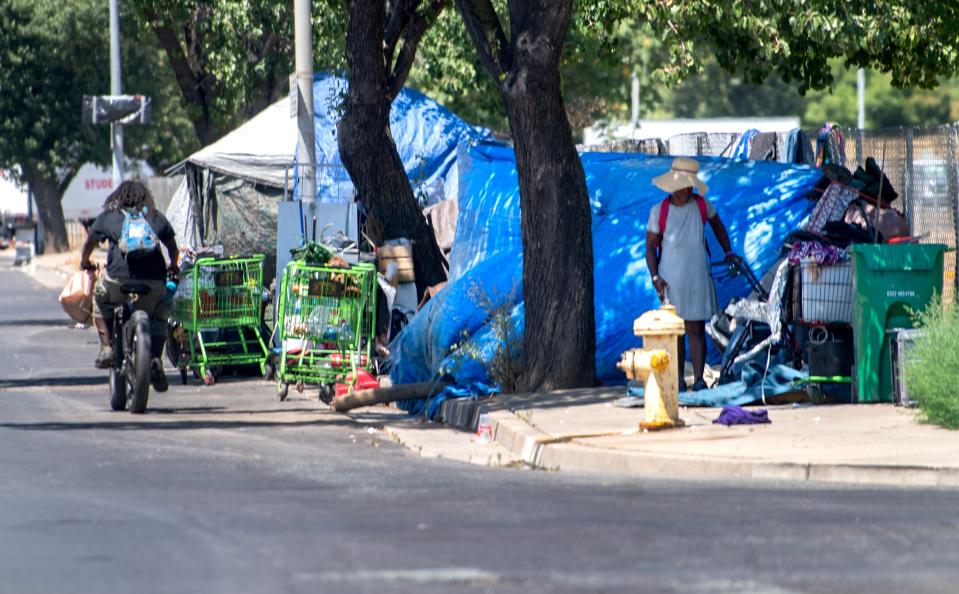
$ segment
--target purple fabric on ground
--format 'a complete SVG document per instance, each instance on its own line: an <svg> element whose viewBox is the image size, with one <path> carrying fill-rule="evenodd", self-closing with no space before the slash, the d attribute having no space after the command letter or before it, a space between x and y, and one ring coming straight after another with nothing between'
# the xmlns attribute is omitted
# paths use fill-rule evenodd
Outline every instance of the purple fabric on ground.
<svg viewBox="0 0 959 594"><path fill-rule="evenodd" d="M746 410L739 406L724 406L719 416L712 422L728 426L740 424L758 424L771 423L767 410L763 409L752 411Z"/></svg>

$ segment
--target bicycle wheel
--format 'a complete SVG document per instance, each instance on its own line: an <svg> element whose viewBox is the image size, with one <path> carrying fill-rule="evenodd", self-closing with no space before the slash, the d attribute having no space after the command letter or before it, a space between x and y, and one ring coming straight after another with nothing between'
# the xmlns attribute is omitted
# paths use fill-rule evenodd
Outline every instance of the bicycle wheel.
<svg viewBox="0 0 959 594"><path fill-rule="evenodd" d="M149 394L151 363L151 349L150 324L146 312L136 311L128 323L130 327L130 337L127 342L129 362L130 384L132 389L130 409L132 413L139 414L145 411Z"/></svg>

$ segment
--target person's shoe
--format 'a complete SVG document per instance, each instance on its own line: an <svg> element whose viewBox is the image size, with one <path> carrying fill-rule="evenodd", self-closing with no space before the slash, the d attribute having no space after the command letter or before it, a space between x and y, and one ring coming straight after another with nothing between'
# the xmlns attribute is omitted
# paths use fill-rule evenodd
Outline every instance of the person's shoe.
<svg viewBox="0 0 959 594"><path fill-rule="evenodd" d="M112 347L106 346L102 346L100 352L95 361L95 367L99 369L110 369L113 365L115 356Z"/></svg>
<svg viewBox="0 0 959 594"><path fill-rule="evenodd" d="M164 370L162 364L158 359L153 359L151 366L151 381L153 388L156 392L164 392L168 390L169 384Z"/></svg>
<svg viewBox="0 0 959 594"><path fill-rule="evenodd" d="M680 379L679 382L679 391L680 393L689 391L688 390L687 385L685 381L686 380Z"/></svg>
<svg viewBox="0 0 959 594"><path fill-rule="evenodd" d="M703 379L700 379L695 382L692 388L693 392L697 391L709 389L707 385Z"/></svg>

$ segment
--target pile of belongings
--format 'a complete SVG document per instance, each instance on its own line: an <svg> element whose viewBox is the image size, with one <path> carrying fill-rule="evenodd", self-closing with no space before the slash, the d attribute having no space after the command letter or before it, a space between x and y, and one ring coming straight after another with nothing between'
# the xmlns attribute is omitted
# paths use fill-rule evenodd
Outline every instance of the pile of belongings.
<svg viewBox="0 0 959 594"><path fill-rule="evenodd" d="M823 166L823 177L810 194L810 198L818 202L802 229L807 232L820 235L834 245L845 247L852 243L886 243L892 241L900 241L910 235L908 221L902 213L890 205L899 195L872 156L865 161L865 168L859 166L854 175L843 167L834 164Z"/></svg>
<svg viewBox="0 0 959 594"><path fill-rule="evenodd" d="M743 365L762 355L760 365L764 374L773 368L769 355L777 354L785 365L791 365L790 354L780 348L793 338L787 323L786 303L795 297L787 298L790 270L805 261L813 261L820 266L830 266L848 260L848 246L858 243L885 243L912 240L907 218L890 204L899 196L875 160L871 157L854 174L836 162L823 166L823 177L809 195L817 204L802 226L787 235L778 263L767 271L749 298L733 301L707 324L707 333L724 352L719 384L728 385L738 379ZM824 130L824 151L836 153L842 135L836 128ZM743 342L735 336L749 323L761 324L764 332ZM716 388L703 396L712 396ZM717 396L726 392L715 391Z"/></svg>

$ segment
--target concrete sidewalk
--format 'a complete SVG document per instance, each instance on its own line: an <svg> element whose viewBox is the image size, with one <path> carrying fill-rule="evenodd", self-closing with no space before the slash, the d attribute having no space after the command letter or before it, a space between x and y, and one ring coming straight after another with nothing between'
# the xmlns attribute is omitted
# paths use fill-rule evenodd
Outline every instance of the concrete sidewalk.
<svg viewBox="0 0 959 594"><path fill-rule="evenodd" d="M771 424L727 427L712 423L720 409L686 407L680 411L686 428L648 433L638 431L643 409L620 409L612 404L623 395L623 387L562 391L546 395L498 397L485 403L449 402L443 408L449 422L469 427L478 413L486 412L493 426L494 442L531 466L548 469L650 476L783 479L841 482L845 483L959 487L959 432L919 423L916 411L887 405L767 406Z"/></svg>

